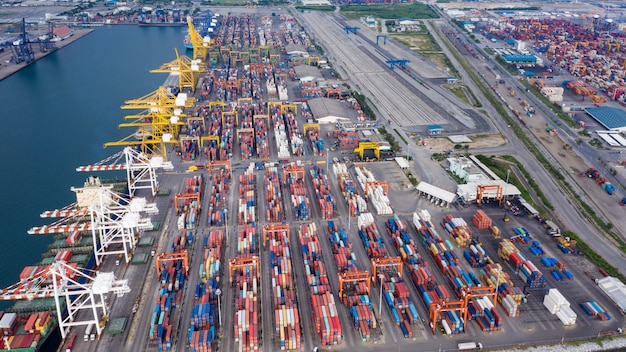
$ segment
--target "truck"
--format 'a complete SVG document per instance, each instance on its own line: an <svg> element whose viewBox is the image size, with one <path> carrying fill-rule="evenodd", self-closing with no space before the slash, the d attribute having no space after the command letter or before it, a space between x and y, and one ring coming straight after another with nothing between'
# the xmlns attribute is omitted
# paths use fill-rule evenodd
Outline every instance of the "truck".
<svg viewBox="0 0 626 352"><path fill-rule="evenodd" d="M84 341L86 342L90 340L90 338L93 328L94 330L95 324L93 323L91 323L86 327L84 335Z"/></svg>
<svg viewBox="0 0 626 352"><path fill-rule="evenodd" d="M458 350L478 350L482 349L482 344L479 342L461 342L463 343L458 343Z"/></svg>

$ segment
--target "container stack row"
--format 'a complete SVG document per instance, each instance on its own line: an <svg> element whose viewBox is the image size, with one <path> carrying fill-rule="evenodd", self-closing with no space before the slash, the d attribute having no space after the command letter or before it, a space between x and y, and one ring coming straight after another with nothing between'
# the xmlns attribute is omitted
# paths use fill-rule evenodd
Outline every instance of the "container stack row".
<svg viewBox="0 0 626 352"><path fill-rule="evenodd" d="M342 163L333 163L333 171L339 182L339 185L343 196L349 209L349 214L351 217L355 217L362 213L367 212L367 203L360 193L355 183L348 173L346 164Z"/></svg>
<svg viewBox="0 0 626 352"><path fill-rule="evenodd" d="M172 243L171 252L179 252L183 251L187 247L191 247L193 241L194 235L192 230L180 230L174 239Z"/></svg>
<svg viewBox="0 0 626 352"><path fill-rule="evenodd" d="M182 260L176 260L174 261L167 261L160 264L160 282L161 286L158 291L154 311L151 320L149 331L149 339L157 341L158 350L161 351L167 350L168 351L172 349L172 322L170 320L172 314L172 310L180 305L187 273Z"/></svg>
<svg viewBox="0 0 626 352"><path fill-rule="evenodd" d="M543 303L547 310L552 314L557 316L562 323L566 326L573 325L576 323L577 315L572 309L569 302L557 289L553 288L547 291L549 292L544 297Z"/></svg>
<svg viewBox="0 0 626 352"><path fill-rule="evenodd" d="M210 197L208 213L208 226L226 226L227 206L226 201L230 179L230 173L225 169L221 169L212 174L212 186L210 192Z"/></svg>
<svg viewBox="0 0 626 352"><path fill-rule="evenodd" d="M232 157L232 153L234 140L234 129L236 125L236 119L234 114L225 114L221 113L219 117L221 120L220 143L219 148L219 160L228 160Z"/></svg>
<svg viewBox="0 0 626 352"><path fill-rule="evenodd" d="M185 181L184 190L182 194L177 194L175 198L178 218L177 223L178 229L195 229L198 223L197 221L200 214L200 209L204 183L204 179L202 174L188 178Z"/></svg>
<svg viewBox="0 0 626 352"><path fill-rule="evenodd" d="M254 145L255 141L253 121L252 110L250 110L249 106L242 106L239 110L239 127L237 131L237 135L239 142L241 153L241 160L243 161L252 159L254 156Z"/></svg>
<svg viewBox="0 0 626 352"><path fill-rule="evenodd" d="M566 280L571 280L575 277L571 272L567 270L564 262L555 258L549 257L542 257L541 260L542 264L550 268L554 268L551 272L552 276L558 281Z"/></svg>
<svg viewBox="0 0 626 352"><path fill-rule="evenodd" d="M276 167L270 167L266 169L264 182L265 182L266 219L266 221L270 223L283 222L285 218L283 199L278 170Z"/></svg>
<svg viewBox="0 0 626 352"><path fill-rule="evenodd" d="M309 219L310 215L310 202L307 195L304 177L305 177L304 169L296 166L292 166L285 170L285 178L291 194L291 201L296 220L301 221L305 221Z"/></svg>
<svg viewBox="0 0 626 352"><path fill-rule="evenodd" d="M373 216L369 213L360 214L358 223L359 227L358 234L362 241L367 253L370 258L385 258L389 257L389 254L386 247L385 248L384 240L378 230L374 221Z"/></svg>
<svg viewBox="0 0 626 352"><path fill-rule="evenodd" d="M371 329L377 327L369 294L369 287L366 282L358 279L348 280L346 277L346 281L342 280L341 287L342 292L340 298L345 306L349 308L354 327L359 333L363 342L369 341L371 337ZM369 280L369 272L361 271L347 234L344 228L337 229L333 220L328 221L329 239L340 278L345 274L365 273L365 280Z"/></svg>
<svg viewBox="0 0 626 352"><path fill-rule="evenodd" d="M430 266L421 256L418 252L416 244L407 231L406 223L395 214L394 217L389 219L386 224L387 233L392 239L394 246L398 251L407 269L411 279L416 286L421 286L426 290L432 290L435 285L434 277Z"/></svg>
<svg viewBox="0 0 626 352"><path fill-rule="evenodd" d="M330 184L323 168L316 165L310 171L312 183L315 190L316 196L317 196L321 214L323 219L330 219L334 217L334 213L336 209L336 202L330 188Z"/></svg>
<svg viewBox="0 0 626 352"><path fill-rule="evenodd" d="M49 333L50 328L53 324L53 317L50 312L45 312L33 313L26 315L19 315L16 313L5 313L0 310L0 336L3 336L0 340L0 348L3 350L32 350L32 346L37 345L41 339Z"/></svg>
<svg viewBox="0 0 626 352"><path fill-rule="evenodd" d="M282 114L287 128L287 132L291 146L291 153L295 156L299 157L304 155L303 141L303 137L298 127L297 121L295 116L295 112L291 111L286 111Z"/></svg>
<svg viewBox="0 0 626 352"><path fill-rule="evenodd" d="M255 185L256 183L253 166L250 166L244 173L240 175L239 180L240 186L238 208L239 209L238 216L238 223L241 225L254 223L256 219L255 208L256 197L255 194Z"/></svg>
<svg viewBox="0 0 626 352"><path fill-rule="evenodd" d="M268 135L268 121L266 117L255 116L254 123L255 135L256 153L256 157L265 160L269 158L270 151Z"/></svg>
<svg viewBox="0 0 626 352"><path fill-rule="evenodd" d="M457 217L453 214L447 214L444 218L441 225L450 236L458 248L466 248L470 245L472 238L472 234L466 222L463 218Z"/></svg>
<svg viewBox="0 0 626 352"><path fill-rule="evenodd" d="M586 314L590 316L594 316L600 320L603 321L611 320L611 317L601 305L594 301L589 301L581 303L580 302L580 306Z"/></svg>
<svg viewBox="0 0 626 352"><path fill-rule="evenodd" d="M269 232L269 251L271 278L271 284L273 295L273 310L275 319L276 339L279 343L281 350L291 350L300 349L301 345L301 336L299 314L298 306L296 298L296 288L293 276L293 267L289 243L289 231L282 229Z"/></svg>
<svg viewBox="0 0 626 352"><path fill-rule="evenodd" d="M181 159L187 161L191 161L195 160L200 155L200 151L198 142L198 138L190 138L181 141Z"/></svg>
<svg viewBox="0 0 626 352"><path fill-rule="evenodd" d="M325 154L324 141L321 137L320 132L318 127L309 127L306 132L307 137L309 140L314 156L324 156Z"/></svg>
<svg viewBox="0 0 626 352"><path fill-rule="evenodd" d="M431 220L431 215L427 210L422 210L418 213L413 213L413 224L418 233L418 236L430 253L438 268L448 279L458 298L458 296L465 287L474 285L478 278L473 277L473 273L468 274L460 267L458 258L453 250L453 246L451 242L440 237L434 225ZM464 330L462 319L458 311L449 311L440 315L438 322L430 322L434 324L440 324L444 333L448 335L462 333ZM436 285L434 288L429 290L422 286L417 286L425 305L429 310L432 303L438 304L447 300L454 299L444 285Z"/></svg>
<svg viewBox="0 0 626 352"><path fill-rule="evenodd" d="M311 302L315 331L319 335L321 345L325 346L329 346L341 344L342 340L342 328L339 319L334 297L332 293L326 267L323 260L321 245L320 240L317 234L315 223L305 223L300 225L298 234L301 247L304 264L304 271L309 290Z"/></svg>
<svg viewBox="0 0 626 352"><path fill-rule="evenodd" d="M383 298L391 312L395 324L399 326L405 338L412 338L413 336L411 325L419 321L419 316L410 296L409 295L409 290L397 269L392 267L385 267L377 270L378 283L382 285Z"/></svg>
<svg viewBox="0 0 626 352"><path fill-rule="evenodd" d="M402 272L401 267L393 266L383 266L377 269L376 275L378 284L382 286L383 298L391 313L395 324L399 326L405 338L412 338L413 334L412 329L410 325L415 323L420 319L411 298L407 287L402 277ZM360 227L359 231L359 235L370 259L395 259L390 257L381 235L370 213L360 214L358 223Z"/></svg>
<svg viewBox="0 0 626 352"><path fill-rule="evenodd" d="M188 336L188 342L193 352L211 352L217 329L219 329L218 322L218 300L216 292L221 285L220 280L222 268L224 237L222 230L214 230L204 237L203 242L203 247L204 251L203 260L199 268L199 277L195 292L195 299L190 321L190 326Z"/></svg>
<svg viewBox="0 0 626 352"><path fill-rule="evenodd" d="M236 351L243 352L258 351L259 347L259 276L258 267L254 265L239 265L235 268L232 267L233 260L229 269L231 277L231 283L234 287L235 293L234 336L236 343ZM243 264L238 261L245 261L254 258L258 258L258 238L254 227L245 227L238 235L237 243L238 253L234 262L237 264Z"/></svg>
<svg viewBox="0 0 626 352"><path fill-rule="evenodd" d="M472 223L479 229L488 229L492 227L492 222L491 218L480 209L476 211L476 212L472 218Z"/></svg>
<svg viewBox="0 0 626 352"><path fill-rule="evenodd" d="M474 268L483 267L488 264L492 263L491 259L484 249L482 248L481 244L476 241L477 240L472 240L472 244L469 245L469 248L464 250L463 255L466 260L470 265L470 266Z"/></svg>
<svg viewBox="0 0 626 352"><path fill-rule="evenodd" d="M499 244L498 249L498 255L509 264L510 267L516 272L529 288L544 288L546 279L536 266L523 255L512 242L507 239L503 239Z"/></svg>
<svg viewBox="0 0 626 352"><path fill-rule="evenodd" d="M483 282L488 286L495 287L498 295L498 300L509 317L515 317L519 315L519 307L524 299L524 295L519 287L515 287L509 275L498 262L492 264L487 264L484 268L480 270L480 276Z"/></svg>
<svg viewBox="0 0 626 352"><path fill-rule="evenodd" d="M501 330L502 326L502 320L493 302L487 297L474 297L467 306L469 319L476 321L483 332L492 332Z"/></svg>
<svg viewBox="0 0 626 352"><path fill-rule="evenodd" d="M360 184L363 190L367 190L366 195L371 200L378 215L392 215L393 211L390 205L390 201L385 192L383 186L373 184L377 181L372 172L365 168L355 167L355 171L357 176L357 180Z"/></svg>
<svg viewBox="0 0 626 352"><path fill-rule="evenodd" d="M275 138L278 154L278 159L285 159L290 157L291 153L289 149L289 143L287 137L287 133L284 121L280 115L273 115L272 120L274 128L274 132Z"/></svg>

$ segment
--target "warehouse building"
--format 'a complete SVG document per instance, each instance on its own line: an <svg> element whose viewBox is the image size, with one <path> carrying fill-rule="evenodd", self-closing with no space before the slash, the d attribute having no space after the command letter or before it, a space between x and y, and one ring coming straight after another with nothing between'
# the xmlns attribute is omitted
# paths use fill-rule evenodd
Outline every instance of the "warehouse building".
<svg viewBox="0 0 626 352"><path fill-rule="evenodd" d="M323 98L317 98L308 100L308 106L313 117L318 124L336 124L340 122L346 122L350 121L349 112L350 111L345 103L335 99Z"/></svg>
<svg viewBox="0 0 626 352"><path fill-rule="evenodd" d="M585 112L608 130L618 132L626 132L626 112L622 109L618 108L606 107L595 107L591 108L586 108Z"/></svg>

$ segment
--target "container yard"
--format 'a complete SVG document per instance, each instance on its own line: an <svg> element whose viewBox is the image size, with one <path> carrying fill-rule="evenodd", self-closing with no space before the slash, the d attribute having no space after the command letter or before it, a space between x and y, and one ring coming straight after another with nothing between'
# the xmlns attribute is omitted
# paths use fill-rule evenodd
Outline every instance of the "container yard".
<svg viewBox="0 0 626 352"><path fill-rule="evenodd" d="M300 57L287 55L286 45L311 45L290 15L235 15L221 16L205 59L213 65L198 77L195 106L187 108L176 151L174 172L162 173L159 192L175 191L172 196L153 196L162 211L157 218L164 227L157 231L137 231L137 237L153 239L147 247L137 246L135 255L152 252L156 263L113 267L138 281L133 288L134 301L121 298L110 318L129 317L129 327L121 329L130 346L135 342L151 351L174 350L198 352L304 350L329 348L336 351L389 349L412 350L418 343L428 350L456 348L468 340L480 340L485 347L528 341L540 330L560 337L613 329L623 322L618 302L602 293L615 290L610 282L599 281L599 289L580 279L584 270L594 271L577 253L571 241L546 235L542 225L529 217L511 216L510 222L502 221L502 208L488 205L440 209L435 203L419 199L414 191L387 176L395 163L382 161L359 164L337 162L342 152L327 148L322 137L334 129L308 121L313 118L304 104L287 102L287 97L298 84L293 68L307 61ZM0 346L16 348L44 338L54 321L53 314L0 312L0 328L7 337ZM77 267L93 267L92 253L77 248L92 248L94 239L87 232L73 231L56 238L55 249L43 261L75 262ZM87 341L75 341L86 351L117 343L108 334L92 339L89 331ZM338 149L358 148L358 134L338 130ZM19 278L26 281L37 276L43 263L25 268ZM310 99L323 90L305 84L298 87ZM320 157L328 155L336 159L324 167ZM81 337L86 328L72 328Z"/></svg>

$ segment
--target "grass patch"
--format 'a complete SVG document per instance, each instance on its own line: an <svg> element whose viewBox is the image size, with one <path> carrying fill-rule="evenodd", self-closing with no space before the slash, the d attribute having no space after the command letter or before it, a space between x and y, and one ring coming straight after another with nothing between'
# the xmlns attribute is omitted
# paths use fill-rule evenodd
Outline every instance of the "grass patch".
<svg viewBox="0 0 626 352"><path fill-rule="evenodd" d="M471 105L472 104L469 99L465 92L465 90L461 85L453 84L446 84L442 86L450 91L461 100Z"/></svg>
<svg viewBox="0 0 626 352"><path fill-rule="evenodd" d="M494 157L488 157L484 155L475 155L481 162L487 166L499 177L503 180L507 180L507 170L512 169L508 163L495 160ZM521 193L521 197L530 202L533 206L537 206L533 201L529 191L526 188L522 182L517 176L514 172L510 172L508 177L509 179L509 183L515 185L519 189ZM519 170L523 170L519 166L519 162L512 157L505 158L503 157L501 158L504 159L515 164ZM545 214L545 210L539 208L541 213ZM537 191L534 187L533 190ZM528 177L525 174L524 177Z"/></svg>
<svg viewBox="0 0 626 352"><path fill-rule="evenodd" d="M295 9L302 12L305 11L312 11L329 12L333 12L335 9L335 7L331 5L310 6L295 5Z"/></svg>
<svg viewBox="0 0 626 352"><path fill-rule="evenodd" d="M432 19L439 18L438 14L427 5L422 3L415 3L411 4L378 5L357 5L341 6L341 13L346 17L352 19L358 19L364 16L372 16L383 19L396 19L404 17L407 17L415 19Z"/></svg>
<svg viewBox="0 0 626 352"><path fill-rule="evenodd" d="M408 145L409 144L405 138L404 139L403 135L400 134L398 130L394 128L394 130L396 133L404 143Z"/></svg>
<svg viewBox="0 0 626 352"><path fill-rule="evenodd" d="M491 56L495 55L495 54L494 50L490 47L484 47L484 52Z"/></svg>
<svg viewBox="0 0 626 352"><path fill-rule="evenodd" d="M414 175L410 172L407 172L406 175L408 179L411 183L413 186L417 186L418 182L418 181Z"/></svg>
<svg viewBox="0 0 626 352"><path fill-rule="evenodd" d="M395 139L395 138L392 134L388 132L384 126L378 128L378 132L388 141L391 146L391 149L395 152L397 152L401 149L399 144Z"/></svg>

